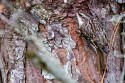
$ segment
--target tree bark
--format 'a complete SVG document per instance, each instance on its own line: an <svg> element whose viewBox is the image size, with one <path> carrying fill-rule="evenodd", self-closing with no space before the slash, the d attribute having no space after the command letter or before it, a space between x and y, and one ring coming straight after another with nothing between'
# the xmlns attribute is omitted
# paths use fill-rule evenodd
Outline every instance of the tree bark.
<svg viewBox="0 0 125 83"><path fill-rule="evenodd" d="M100 83L104 79L104 83L120 83L121 73L121 69L123 65L122 59L115 56L113 54L114 51L118 51L121 52L121 35L120 35L122 28L123 27L119 26L120 27L117 31L117 33L114 42L113 47L110 44L117 28L116 25L109 21L112 17L112 16L120 13L122 8L121 9L121 4L118 3L114 0L108 0L110 1L104 0L71 0L71 4L70 2L65 2L65 3L61 0L47 0L43 2L41 1L43 0L34 0L31 2L27 0L21 1L15 0L14 4L20 7L20 6L28 10L25 10L26 13L27 11L29 16L24 16L30 21L25 21L25 26L28 26L28 28L32 28L32 24L39 26L39 33L38 33L41 39L43 39L48 50L55 55L59 62L68 74L72 76L78 83ZM0 28L0 43L1 47L0 52L0 83L60 83L57 79L50 74L40 69L31 63L25 56L25 52L28 50L35 51L39 49L31 42L26 43L22 36L16 33L15 32L10 25L1 21ZM109 50L109 52L105 53L104 58L104 63L107 64L107 68L105 78L103 79L103 75L104 71L102 73L98 71L98 67L100 64L98 60L100 59L97 54L91 46L89 42L82 36L81 36L83 32L81 34L79 23L77 19L78 18L76 13L81 13L87 15L89 15L89 20L93 21L93 23L92 27L100 28L100 26L105 31L108 47L114 48L113 49L113 50L106 48L103 50ZM83 21L84 19L83 23L82 27L86 27L84 25L88 25L89 22L82 16L81 17ZM100 67L105 66L104 64ZM22 25L21 28L23 28ZM23 21L22 24L23 26ZM107 62L108 59L108 64Z"/></svg>

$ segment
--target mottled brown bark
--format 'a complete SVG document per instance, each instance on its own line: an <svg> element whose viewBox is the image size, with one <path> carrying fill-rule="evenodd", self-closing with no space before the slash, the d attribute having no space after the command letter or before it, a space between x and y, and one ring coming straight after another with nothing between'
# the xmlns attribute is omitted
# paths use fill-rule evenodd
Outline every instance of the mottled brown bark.
<svg viewBox="0 0 125 83"><path fill-rule="evenodd" d="M113 23L109 21L113 15L120 13L121 7L118 3L112 0L108 1L100 0L73 0L71 4L69 1L66 5L62 0L47 0L43 2L42 6L41 6L37 4L41 4L42 1L38 0L33 0L33 2L22 0L21 2L17 0L16 1L18 2L14 3L13 1L14 5L23 6L23 8L27 8L26 12L28 11L29 13L27 17L28 21L23 19L24 23L24 25L22 22L21 28L26 28L24 27L28 25L29 31L31 27L33 30L33 25L39 25L40 32L38 34L44 41L47 48L50 52L52 52L59 61L69 75L70 75L79 83L100 83L102 79L103 73L104 72L99 72L98 67L101 63L99 63L99 57L97 57L97 53L95 51L91 46L91 41L86 40L82 34L84 33L84 29L82 33L80 31L80 27L84 28L85 26L84 25L87 25L90 29L86 29L91 31L91 26L94 30L96 26L96 29L100 29L100 26L103 31L104 31L105 35L106 40L107 39L106 43L110 48L110 44L111 40L114 36L115 31L116 27ZM49 74L41 70L34 65L26 58L25 59L25 54L26 50L34 51L38 51L38 49L33 43L28 41L27 45L26 47L26 43L23 38L23 37L11 30L11 26L6 24L6 26L1 20L0 22L0 33L1 31L0 38L0 43L1 47L0 52L0 74L2 78L0 78L0 82L7 83L60 83L59 81ZM122 66L123 66L121 58L115 57L112 52L109 56L108 52L106 52L104 56L104 63L106 64L107 57L108 57L108 61L106 74L104 79L104 83L118 83L120 82L121 70ZM116 50L121 52L121 28L120 28L117 33L113 47L113 51ZM88 20L84 19L85 18L81 16L83 21L83 25L79 27L79 24L77 18L76 13L82 13L88 16L89 20L93 21L93 24L88 25ZM100 38L99 34L101 34L101 33L95 30L95 32L91 33L96 35L97 41L95 38L95 42L99 42L98 44L103 43L97 38ZM109 48L102 48L105 52L106 50L111 51ZM43 8L43 10L40 10L40 8ZM44 9L44 4L45 6L45 11ZM105 65L101 65L101 67L103 66ZM32 29L31 32L32 34Z"/></svg>
<svg viewBox="0 0 125 83"><path fill-rule="evenodd" d="M21 36L19 36L12 32L14 31L10 30L10 26L6 25L6 29L4 30L3 31L2 37L0 38L2 38L1 42L2 40L1 45L1 59L3 59L2 61L3 65L2 70L3 70L2 74L3 80L2 78L3 82L4 83L10 83L14 82L14 83L22 81L22 83L24 83L25 79L25 75L24 75L25 73L24 68L25 70L24 66L25 58L24 59L25 55L24 57L25 47L25 43L22 39Z"/></svg>

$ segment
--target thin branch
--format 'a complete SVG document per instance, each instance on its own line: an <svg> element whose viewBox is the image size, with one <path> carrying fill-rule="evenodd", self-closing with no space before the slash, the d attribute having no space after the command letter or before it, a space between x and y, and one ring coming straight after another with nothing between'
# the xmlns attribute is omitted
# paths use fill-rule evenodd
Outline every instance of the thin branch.
<svg viewBox="0 0 125 83"><path fill-rule="evenodd" d="M43 40L34 35L27 35L28 33L27 34L23 34L23 29L20 29L19 25L15 23L17 22L14 20L16 20L19 18L17 17L12 20L9 20L1 14L0 13L0 18L5 22L12 26L13 27L15 27L14 30L21 35L25 36L23 37L27 36L31 38L31 39L39 49L40 51L43 55L39 54L41 53L36 53L38 54L37 57L42 61L40 62L44 62L47 66L47 70L48 68L50 73L51 73L58 79L64 83L77 83L71 78L72 77L68 75L58 62L53 56L55 56L49 51L48 51L43 42ZM19 16L17 15L20 14L19 12L15 13L18 14L15 16Z"/></svg>
<svg viewBox="0 0 125 83"><path fill-rule="evenodd" d="M115 41L116 35L120 27L119 27L121 19L122 21L122 16L121 18L119 18L114 28L115 30L115 31L112 38L110 42L110 51L108 55L107 54L106 65L104 72L101 82L102 83L103 83L106 73L106 72L108 65L108 61L109 57L112 53L113 47ZM125 13L125 12L124 11L124 13Z"/></svg>

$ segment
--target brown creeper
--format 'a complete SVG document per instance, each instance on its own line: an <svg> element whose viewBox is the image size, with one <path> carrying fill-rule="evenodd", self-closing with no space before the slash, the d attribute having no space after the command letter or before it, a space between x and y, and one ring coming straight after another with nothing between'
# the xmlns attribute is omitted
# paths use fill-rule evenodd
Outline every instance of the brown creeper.
<svg viewBox="0 0 125 83"><path fill-rule="evenodd" d="M98 21L98 20L90 15L88 16L82 13L80 14L77 13L77 15L76 13L79 25L79 29L81 30L81 34L83 34L81 36L85 38L83 39L86 39L88 44L89 44L92 49L93 47L92 51L94 49L95 54L96 52L97 58L97 63L96 61L97 68L99 72L100 73L102 74L105 68L104 58L104 54L107 54L109 51L107 47L108 47L108 42L106 37L106 33L105 30ZM80 16L81 14L81 18Z"/></svg>
<svg viewBox="0 0 125 83"><path fill-rule="evenodd" d="M105 29L103 28L97 19L98 18L95 18L90 15L89 16L86 14L80 13L79 15L77 12L76 16L77 15L78 22L79 24L79 28L81 32L83 38L84 37L87 41L88 42L96 48L98 48L106 53L110 52L109 51L108 46L108 41L107 41Z"/></svg>

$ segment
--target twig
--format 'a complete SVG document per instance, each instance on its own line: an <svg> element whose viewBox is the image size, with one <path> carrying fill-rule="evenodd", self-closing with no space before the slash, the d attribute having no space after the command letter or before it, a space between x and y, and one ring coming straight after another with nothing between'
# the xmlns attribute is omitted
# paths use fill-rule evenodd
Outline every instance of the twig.
<svg viewBox="0 0 125 83"><path fill-rule="evenodd" d="M46 64L47 68L47 70L48 68L50 73L51 73L58 79L64 83L77 83L71 78L72 77L68 75L58 62L53 56L54 56L52 53L48 51L43 42L43 40L34 35L30 34L32 35L28 35L35 44L39 49L40 51L43 55L42 56L39 52L37 56L38 57L40 57L41 62L44 62ZM9 20L1 14L0 13L0 18L7 23L13 27L15 27L15 29L14 30L21 35L25 36L23 37L27 36L28 32L27 34L23 34L23 29L20 29L19 25L15 23L17 22L14 20L17 20L18 18L17 16L16 19L14 19L11 21ZM18 12L17 13L18 15Z"/></svg>
<svg viewBox="0 0 125 83"><path fill-rule="evenodd" d="M115 28L115 32L114 33L111 41L110 42L110 51L108 55L107 54L106 65L104 72L101 82L102 83L103 83L105 77L108 64L108 60L110 55L111 55L112 52L115 39L117 33L119 28L120 28L119 25L122 18L123 17L119 18L119 19L116 24L114 28Z"/></svg>
<svg viewBox="0 0 125 83"><path fill-rule="evenodd" d="M62 69L61 65L59 65L57 60L53 57L51 56L54 56L51 52L47 50L42 40L42 39L39 38L35 36L31 35L31 38L37 47L39 48L40 52L43 52L41 53L45 55L42 55L38 53L39 58L40 56L41 61L45 62L48 68L46 68L50 70L48 71L51 72L54 76L58 77L56 78L58 79L65 83L76 83L69 75L65 73L63 67Z"/></svg>

